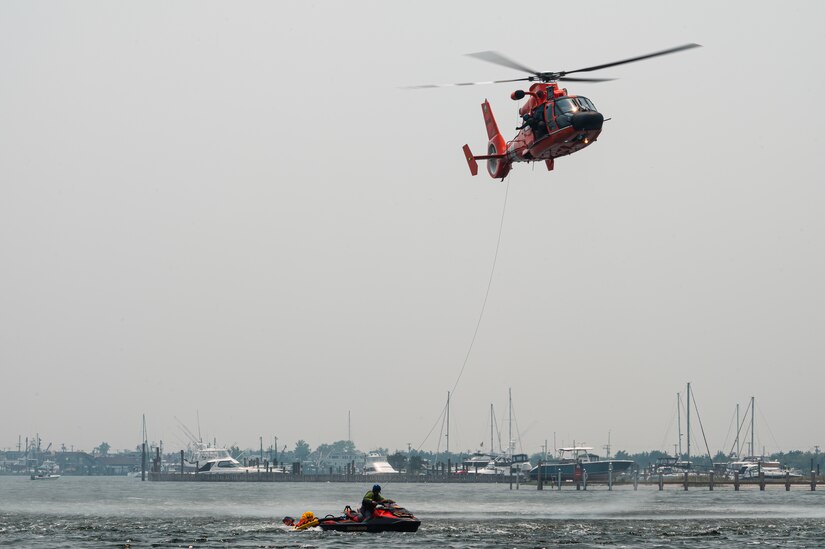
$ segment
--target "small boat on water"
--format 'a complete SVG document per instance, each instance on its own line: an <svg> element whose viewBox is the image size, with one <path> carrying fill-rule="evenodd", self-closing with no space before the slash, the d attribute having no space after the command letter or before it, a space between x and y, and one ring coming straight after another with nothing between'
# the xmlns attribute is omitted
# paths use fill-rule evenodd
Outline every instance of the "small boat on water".
<svg viewBox="0 0 825 549"><path fill-rule="evenodd" d="M56 463L50 460L44 460L30 476L31 480L54 480L60 478L61 474L58 474L60 470Z"/></svg>
<svg viewBox="0 0 825 549"><path fill-rule="evenodd" d="M529 474L531 480L538 480L539 472L544 481L558 482L560 476L562 481L570 481L583 480L586 472L586 479L590 481L601 481L608 480L611 470L614 477L629 470L634 464L632 460L601 459L598 455L591 453L592 447L582 447L559 448L559 459L534 467Z"/></svg>
<svg viewBox="0 0 825 549"><path fill-rule="evenodd" d="M54 480L59 478L62 475L49 473L45 471L39 471L30 475L31 480Z"/></svg>
<svg viewBox="0 0 825 549"><path fill-rule="evenodd" d="M664 457L659 457L650 471L651 475L656 477L661 476L665 478L682 478L685 472L690 471L692 464L690 461L683 461L679 456L668 456Z"/></svg>
<svg viewBox="0 0 825 549"><path fill-rule="evenodd" d="M739 460L735 460L726 464L726 476L733 478L737 472L740 479L756 479L760 478L760 472L767 479L784 479L787 477L793 479L802 478L801 474L782 467L779 461L770 460L763 457L753 456L748 456Z"/></svg>
<svg viewBox="0 0 825 549"><path fill-rule="evenodd" d="M739 473L740 479L760 479L760 472L765 479L795 479L802 478L802 474L778 467L761 466L760 464L749 464L741 467Z"/></svg>
<svg viewBox="0 0 825 549"><path fill-rule="evenodd" d="M529 457L525 454L512 454L508 453L491 455L476 452L462 462L463 467L459 474L498 475L506 476L509 475L526 474L530 471Z"/></svg>

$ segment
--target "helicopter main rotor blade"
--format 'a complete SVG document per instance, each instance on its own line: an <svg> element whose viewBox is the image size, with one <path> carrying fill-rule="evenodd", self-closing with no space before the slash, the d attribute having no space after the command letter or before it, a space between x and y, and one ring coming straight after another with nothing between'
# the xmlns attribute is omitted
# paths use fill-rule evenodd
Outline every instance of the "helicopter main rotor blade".
<svg viewBox="0 0 825 549"><path fill-rule="evenodd" d="M564 71L558 72L559 76L580 72L586 72L598 70L623 64L630 63L655 57L669 54L697 47L701 47L701 45L694 43L691 43L656 52L619 61L568 71Z"/></svg>
<svg viewBox="0 0 825 549"><path fill-rule="evenodd" d="M566 77L560 77L556 80L562 81L579 82L591 82L595 83L602 82L613 81L617 79L613 78L596 78L574 77L570 78Z"/></svg>
<svg viewBox="0 0 825 549"><path fill-rule="evenodd" d="M457 87L503 83L531 80L529 76L524 78L490 81L470 82L458 83L436 84L419 85L402 87L402 89L423 89L434 88Z"/></svg>
<svg viewBox="0 0 825 549"><path fill-rule="evenodd" d="M540 74L539 72L518 63L510 59L495 51L484 51L480 52L472 53L465 55L496 64L501 65L506 67L536 75Z"/></svg>

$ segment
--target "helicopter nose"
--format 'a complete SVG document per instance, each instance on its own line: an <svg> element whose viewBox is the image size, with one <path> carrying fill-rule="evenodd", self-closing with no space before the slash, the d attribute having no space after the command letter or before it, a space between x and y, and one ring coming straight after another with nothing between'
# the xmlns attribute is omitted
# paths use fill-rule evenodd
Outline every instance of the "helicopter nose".
<svg viewBox="0 0 825 549"><path fill-rule="evenodd" d="M597 130L601 129L604 119L603 115L601 113L593 111L587 111L583 112L579 112L572 115L571 120L572 126L577 130Z"/></svg>

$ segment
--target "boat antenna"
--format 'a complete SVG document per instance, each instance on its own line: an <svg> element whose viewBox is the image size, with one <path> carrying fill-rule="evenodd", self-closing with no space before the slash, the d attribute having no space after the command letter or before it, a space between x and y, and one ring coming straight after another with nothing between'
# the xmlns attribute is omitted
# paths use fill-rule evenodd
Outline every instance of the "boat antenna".
<svg viewBox="0 0 825 549"><path fill-rule="evenodd" d="M608 433L608 439L607 444L602 448L606 450L606 455L607 459L610 459L611 449L610 439L611 437L611 430L609 430Z"/></svg>
<svg viewBox="0 0 825 549"><path fill-rule="evenodd" d="M196 417L198 433L198 442L202 442L201 429L199 419L199 412L200 411L196 410Z"/></svg>

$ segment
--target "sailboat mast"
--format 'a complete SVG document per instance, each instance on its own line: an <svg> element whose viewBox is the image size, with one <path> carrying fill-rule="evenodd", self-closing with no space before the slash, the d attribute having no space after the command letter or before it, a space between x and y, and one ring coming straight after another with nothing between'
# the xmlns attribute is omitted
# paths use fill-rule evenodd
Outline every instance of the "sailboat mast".
<svg viewBox="0 0 825 549"><path fill-rule="evenodd" d="M681 458L682 452L682 442L681 419L681 408L680 393L677 392L677 418L678 440L678 451L677 458Z"/></svg>
<svg viewBox="0 0 825 549"><path fill-rule="evenodd" d="M691 400L690 381L687 384L687 411L686 415L687 435L687 458L690 462L690 414Z"/></svg>
<svg viewBox="0 0 825 549"><path fill-rule="evenodd" d="M512 435L512 392L511 388L508 388L509 425L508 430L508 452L512 457L512 448L513 444Z"/></svg>
<svg viewBox="0 0 825 549"><path fill-rule="evenodd" d="M493 453L494 449L494 416L493 405L491 402L490 409L490 439L489 452Z"/></svg>
<svg viewBox="0 0 825 549"><path fill-rule="evenodd" d="M449 416L450 412L450 393L448 390L447 397L446 420L446 451L449 460L449 438L450 420Z"/></svg>
<svg viewBox="0 0 825 549"><path fill-rule="evenodd" d="M736 409L736 424L737 428L736 441L736 453L737 459L741 459L740 436L740 406L737 402Z"/></svg>
<svg viewBox="0 0 825 549"><path fill-rule="evenodd" d="M751 398L751 455L755 457L756 453L754 444L755 422L755 398L753 395Z"/></svg>

